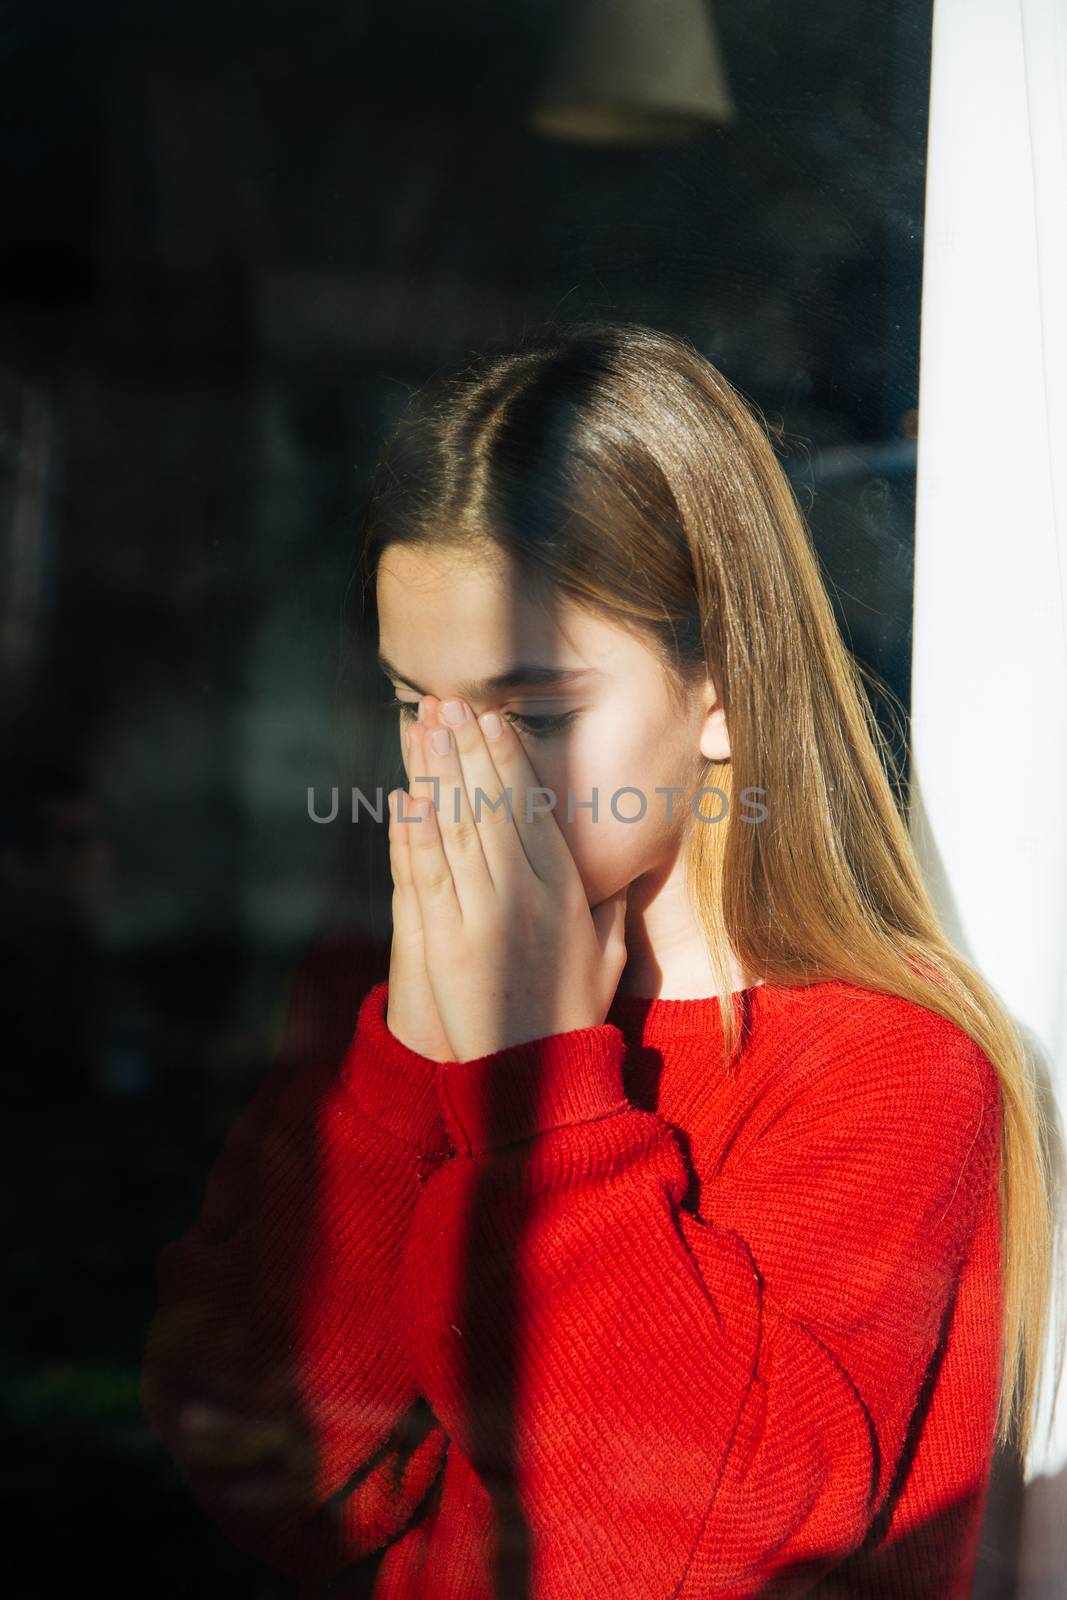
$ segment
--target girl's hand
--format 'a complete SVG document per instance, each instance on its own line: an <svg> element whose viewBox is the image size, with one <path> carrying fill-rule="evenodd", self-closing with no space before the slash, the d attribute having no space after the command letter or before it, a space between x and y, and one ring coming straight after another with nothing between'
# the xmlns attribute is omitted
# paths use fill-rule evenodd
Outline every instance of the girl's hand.
<svg viewBox="0 0 1067 1600"><path fill-rule="evenodd" d="M409 836L423 824L398 820L398 805L402 805L402 816L410 816L410 799L404 790L396 789L388 795L390 865L393 879L392 912L393 927L389 973L386 1026L398 1041L412 1051L440 1063L455 1060L439 1016L426 971L421 916L410 865Z"/></svg>
<svg viewBox="0 0 1067 1600"><path fill-rule="evenodd" d="M411 725L409 770L413 781L438 778L439 811L434 814L432 784L415 789L411 809L421 809L424 820L409 825L410 866L422 924L426 970L443 1027L457 1060L469 1060L537 1038L603 1023L625 965L625 888L591 911L581 877L552 810L536 810L550 798L536 792L539 781L516 731L498 717L499 735L489 740L468 706L459 725L445 724L434 697L423 698L420 722ZM451 736L446 754L432 749L432 732L446 729Z"/></svg>

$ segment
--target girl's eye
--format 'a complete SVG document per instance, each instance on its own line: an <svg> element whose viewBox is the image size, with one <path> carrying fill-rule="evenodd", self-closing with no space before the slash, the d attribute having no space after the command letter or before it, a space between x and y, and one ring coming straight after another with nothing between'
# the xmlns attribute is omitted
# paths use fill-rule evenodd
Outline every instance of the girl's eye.
<svg viewBox="0 0 1067 1600"><path fill-rule="evenodd" d="M577 711L569 711L561 714L525 717L515 713L504 713L505 718L521 731L537 738L551 737L563 731L578 715ZM387 707L399 709L403 720L412 723L417 717L417 703L402 701L397 696L384 703Z"/></svg>

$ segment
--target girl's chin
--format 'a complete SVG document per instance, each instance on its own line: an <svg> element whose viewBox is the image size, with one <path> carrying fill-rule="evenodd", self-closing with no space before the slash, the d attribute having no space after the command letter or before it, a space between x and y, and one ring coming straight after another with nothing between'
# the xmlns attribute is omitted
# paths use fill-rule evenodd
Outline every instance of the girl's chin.
<svg viewBox="0 0 1067 1600"><path fill-rule="evenodd" d="M590 907L594 907L607 897L607 892L599 882L581 874L587 901Z"/></svg>
<svg viewBox="0 0 1067 1600"><path fill-rule="evenodd" d="M629 885L632 880L624 880L620 883L613 880L594 880L582 875L587 901L590 907L594 908Z"/></svg>

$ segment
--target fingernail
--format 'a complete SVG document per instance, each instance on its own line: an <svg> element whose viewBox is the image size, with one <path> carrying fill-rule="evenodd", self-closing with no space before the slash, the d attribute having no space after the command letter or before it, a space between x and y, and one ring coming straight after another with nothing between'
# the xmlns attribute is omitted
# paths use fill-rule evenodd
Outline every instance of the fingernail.
<svg viewBox="0 0 1067 1600"><path fill-rule="evenodd" d="M442 703L441 714L445 721L453 725L457 725L463 722L466 718L467 713L465 705L460 701L455 699L449 699Z"/></svg>
<svg viewBox="0 0 1067 1600"><path fill-rule="evenodd" d="M438 755L446 755L451 747L451 736L447 729L438 728L433 730L431 737L432 748Z"/></svg>
<svg viewBox="0 0 1067 1600"><path fill-rule="evenodd" d="M495 712L486 712L479 720L480 725L486 737L491 740L499 737L502 731L502 723L500 718Z"/></svg>

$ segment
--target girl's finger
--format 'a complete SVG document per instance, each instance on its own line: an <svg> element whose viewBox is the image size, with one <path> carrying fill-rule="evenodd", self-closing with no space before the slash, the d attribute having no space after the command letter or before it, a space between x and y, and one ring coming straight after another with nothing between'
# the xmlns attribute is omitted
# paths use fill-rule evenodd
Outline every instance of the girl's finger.
<svg viewBox="0 0 1067 1600"><path fill-rule="evenodd" d="M461 722L447 724L455 754L449 758L457 770L465 792L467 809L480 840L480 845L493 885L500 891L513 882L517 871L530 872L531 865L514 821L514 796L508 793L495 765L484 731L465 702L455 701L464 713ZM429 727L446 726L441 710L444 702L430 701Z"/></svg>
<svg viewBox="0 0 1067 1600"><path fill-rule="evenodd" d="M408 797L403 789L390 790L387 798L388 812L388 835L390 866L395 888L403 890L413 889L408 844L408 836L411 824L400 819L408 814L408 807L403 804Z"/></svg>
<svg viewBox="0 0 1067 1600"><path fill-rule="evenodd" d="M423 936L422 918L411 866L409 840L412 828L419 825L411 821L411 797L402 788L389 792L389 843L390 865L393 881L393 924L394 938L398 937L403 947L421 947Z"/></svg>
<svg viewBox="0 0 1067 1600"><path fill-rule="evenodd" d="M515 729L502 718L493 713L499 733L493 738L487 737L484 719L474 719L468 706L466 719L451 731L460 750L464 773L469 763L475 781L486 791L493 782L488 773L493 770L497 792L510 793L510 819L504 806L494 813L483 801L477 826L481 832L483 848L496 866L499 861L508 867L508 834L517 836L531 869L543 881L562 885L577 874L577 866L555 817L554 806L559 804L559 797L543 788ZM495 823L501 819L511 826L498 830ZM487 774L484 783L476 776L483 771Z"/></svg>
<svg viewBox="0 0 1067 1600"><path fill-rule="evenodd" d="M466 789L463 771L452 732L439 718L431 713L430 719L410 726L409 733L414 778L433 779L439 802L434 818L437 836L450 869L460 907L468 915L492 888L493 882ZM433 741L447 735L447 751L435 750Z"/></svg>
<svg viewBox="0 0 1067 1600"><path fill-rule="evenodd" d="M411 832L408 847L412 878L417 896L423 928L428 942L442 937L447 940L456 936L462 924L462 911L450 865L445 854L432 802L429 798L420 796L411 799L408 809L411 815Z"/></svg>

